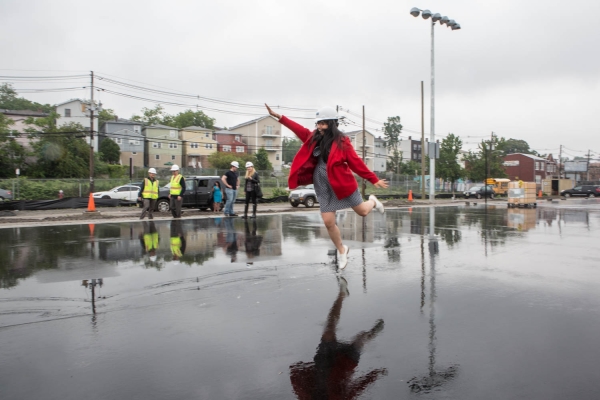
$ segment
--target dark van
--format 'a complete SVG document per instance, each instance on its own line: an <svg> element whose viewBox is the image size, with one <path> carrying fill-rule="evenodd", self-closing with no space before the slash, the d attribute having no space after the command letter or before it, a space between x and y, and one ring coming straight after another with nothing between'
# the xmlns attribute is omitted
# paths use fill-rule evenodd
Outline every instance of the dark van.
<svg viewBox="0 0 600 400"><path fill-rule="evenodd" d="M221 208L223 210L223 205L226 200L226 195L223 189L223 184L220 177L216 176L185 176L186 191L183 196L183 200L182 207L195 208L202 210L208 210L212 209L213 198L211 192L215 181L218 181L221 185L223 197ZM170 211L170 202L168 196L170 192L169 185L159 188L159 195L156 206L156 210L162 212L166 212Z"/></svg>

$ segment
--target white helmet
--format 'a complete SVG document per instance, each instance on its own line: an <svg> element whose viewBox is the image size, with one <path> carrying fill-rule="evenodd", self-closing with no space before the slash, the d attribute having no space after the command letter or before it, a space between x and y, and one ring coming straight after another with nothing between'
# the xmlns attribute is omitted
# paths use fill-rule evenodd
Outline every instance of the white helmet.
<svg viewBox="0 0 600 400"><path fill-rule="evenodd" d="M246 162L245 166L246 168L250 167L254 167L254 164L252 162L248 161L249 162Z"/></svg>
<svg viewBox="0 0 600 400"><path fill-rule="evenodd" d="M236 161L232 161L231 164L231 166L238 168L239 168L239 163Z"/></svg>
<svg viewBox="0 0 600 400"><path fill-rule="evenodd" d="M150 168L148 171L148 173L156 174L157 173L155 169L156 168Z"/></svg>
<svg viewBox="0 0 600 400"><path fill-rule="evenodd" d="M157 260L157 256L155 255L151 256L149 256L149 260L152 262L156 262Z"/></svg>
<svg viewBox="0 0 600 400"><path fill-rule="evenodd" d="M170 170L173 171L179 171L180 169L178 165L174 164L171 168Z"/></svg>
<svg viewBox="0 0 600 400"><path fill-rule="evenodd" d="M315 122L327 120L335 120L339 119L337 111L332 107L327 107L327 106L319 109L316 114Z"/></svg>

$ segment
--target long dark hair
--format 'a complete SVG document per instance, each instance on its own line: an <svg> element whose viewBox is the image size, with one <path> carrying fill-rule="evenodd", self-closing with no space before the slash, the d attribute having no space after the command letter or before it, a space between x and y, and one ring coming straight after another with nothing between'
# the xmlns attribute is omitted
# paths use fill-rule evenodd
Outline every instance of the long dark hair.
<svg viewBox="0 0 600 400"><path fill-rule="evenodd" d="M339 124L338 120L327 120L328 127L322 134L316 129L313 133L311 141L311 145L316 142L320 149L320 157L323 161L327 162L331 149L333 143L335 142L341 149L344 133L338 129Z"/></svg>

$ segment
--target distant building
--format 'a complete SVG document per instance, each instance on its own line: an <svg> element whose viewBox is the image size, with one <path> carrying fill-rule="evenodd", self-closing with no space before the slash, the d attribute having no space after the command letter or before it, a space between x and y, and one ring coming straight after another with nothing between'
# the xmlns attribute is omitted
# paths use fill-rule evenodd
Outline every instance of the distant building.
<svg viewBox="0 0 600 400"><path fill-rule="evenodd" d="M375 142L375 136L368 131L364 131L364 144L365 152L364 161L367 166L370 170L374 171ZM353 146L356 152L361 159L363 158L363 130L358 130L350 132L345 133L350 137Z"/></svg>
<svg viewBox="0 0 600 400"><path fill-rule="evenodd" d="M183 147L180 138L178 128L158 124L144 127L142 131L145 140L144 147L145 167L164 168L170 168L171 165L176 164L182 167L182 161Z"/></svg>
<svg viewBox="0 0 600 400"><path fill-rule="evenodd" d="M58 127L66 125L70 123L78 123L80 124L89 131L90 127L90 117L88 109L90 104L89 101L78 99L72 99L56 105L56 113L60 116L56 122L57 126ZM95 133L93 146L96 153L98 150L98 118L95 116L93 123L93 130ZM89 136L85 138L85 139L89 146L90 141Z"/></svg>
<svg viewBox="0 0 600 400"><path fill-rule="evenodd" d="M283 148L282 141L282 125L278 120L268 115L235 126L229 129L229 131L241 134L243 142L247 144L247 152L254 155L261 148L265 148L269 155L269 159L275 171L281 171L283 162L282 159L282 152Z"/></svg>
<svg viewBox="0 0 600 400"><path fill-rule="evenodd" d="M142 134L142 124L141 122L118 118L113 121L107 121L100 127L99 144L104 140L112 140L118 144L121 150L121 157L119 163L123 165L129 165L130 157L132 160L132 165L138 167L144 167L144 137Z"/></svg>
<svg viewBox="0 0 600 400"><path fill-rule="evenodd" d="M413 140L411 136L409 136L408 139L400 139L399 144L399 149L402 153L402 162L405 163L411 161L421 163L421 149L422 145L420 140ZM425 146L429 145L428 144L428 139L425 139ZM425 148L425 153L427 156L427 148ZM392 156L392 154L388 153L388 156ZM392 149L388 149L389 152Z"/></svg>
<svg viewBox="0 0 600 400"><path fill-rule="evenodd" d="M39 111L23 110L16 110L0 109L0 113L4 114L8 119L12 120L12 124L8 128L9 130L14 131L15 141L24 147L24 148L31 149L30 141L28 137L25 133L28 128L39 129L39 127L27 124L25 121L29 118L39 118L46 117L50 114Z"/></svg>
<svg viewBox="0 0 600 400"><path fill-rule="evenodd" d="M383 172L387 171L387 161L388 157L387 154L387 150L385 146L385 142L380 136L374 139L374 155L373 172Z"/></svg>
<svg viewBox="0 0 600 400"><path fill-rule="evenodd" d="M543 179L550 177L558 177L558 167L555 161L550 157L550 159L546 159L529 154L518 153L514 153L503 156L503 167L510 180L520 180L528 182L535 182L539 185L541 185Z"/></svg>
<svg viewBox="0 0 600 400"><path fill-rule="evenodd" d="M234 132L227 130L219 130L214 132L214 138L217 143L217 151L222 152L226 152L246 154L248 145L242 141L242 134L238 132Z"/></svg>
<svg viewBox="0 0 600 400"><path fill-rule="evenodd" d="M217 146L218 144L214 137L212 129L194 126L191 126L181 129L180 133L184 148L184 159L183 163L186 167L196 169L212 167L207 159L209 155L217 151Z"/></svg>

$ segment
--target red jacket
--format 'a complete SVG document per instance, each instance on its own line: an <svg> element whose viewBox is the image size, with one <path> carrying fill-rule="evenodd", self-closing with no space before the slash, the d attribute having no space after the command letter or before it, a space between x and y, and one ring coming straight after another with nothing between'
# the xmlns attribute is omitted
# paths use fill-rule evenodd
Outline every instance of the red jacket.
<svg viewBox="0 0 600 400"><path fill-rule="evenodd" d="M351 195L359 187L352 172L374 184L380 180L364 163L357 155L348 137L344 135L341 148L334 142L331 148L327 163L327 174L332 188L338 199L342 199ZM294 132L303 143L293 160L288 181L289 188L293 189L299 186L313 183L313 174L318 161L312 154L316 143L309 142L316 131L311 131L284 116L278 121Z"/></svg>

